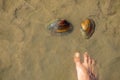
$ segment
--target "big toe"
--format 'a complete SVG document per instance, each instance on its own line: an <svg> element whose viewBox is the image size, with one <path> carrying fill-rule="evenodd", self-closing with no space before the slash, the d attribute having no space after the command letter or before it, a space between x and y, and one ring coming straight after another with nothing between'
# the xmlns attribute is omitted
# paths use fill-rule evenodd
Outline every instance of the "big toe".
<svg viewBox="0 0 120 80"><path fill-rule="evenodd" d="M81 66L80 54L79 52L76 52L74 56L74 60L75 64L79 66L80 64Z"/></svg>

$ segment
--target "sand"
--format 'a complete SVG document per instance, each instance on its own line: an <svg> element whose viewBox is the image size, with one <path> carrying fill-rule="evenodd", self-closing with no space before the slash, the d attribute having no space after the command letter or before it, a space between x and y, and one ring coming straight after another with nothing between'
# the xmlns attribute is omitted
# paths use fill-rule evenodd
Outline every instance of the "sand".
<svg viewBox="0 0 120 80"><path fill-rule="evenodd" d="M75 66L73 60L73 56L76 51L80 52L82 57L83 52L87 51L91 57L93 57L97 62L97 70L99 74L99 80L120 80L120 13L120 0L0 0L0 80L77 80ZM48 23L58 18L66 19L73 24L74 29L72 33L62 36L55 36L50 34L47 28ZM95 22L96 28L94 33L90 39L84 39L80 31L80 22L87 18L92 18Z"/></svg>

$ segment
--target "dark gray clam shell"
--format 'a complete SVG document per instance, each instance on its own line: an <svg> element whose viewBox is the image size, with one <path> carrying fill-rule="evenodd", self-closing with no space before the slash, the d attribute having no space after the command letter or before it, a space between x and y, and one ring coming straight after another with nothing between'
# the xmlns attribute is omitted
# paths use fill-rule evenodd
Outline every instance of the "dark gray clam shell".
<svg viewBox="0 0 120 80"><path fill-rule="evenodd" d="M73 31L73 27L71 23L66 20L62 19L58 19L56 20L50 24L48 25L48 29L51 34L54 35L66 35L72 32Z"/></svg>

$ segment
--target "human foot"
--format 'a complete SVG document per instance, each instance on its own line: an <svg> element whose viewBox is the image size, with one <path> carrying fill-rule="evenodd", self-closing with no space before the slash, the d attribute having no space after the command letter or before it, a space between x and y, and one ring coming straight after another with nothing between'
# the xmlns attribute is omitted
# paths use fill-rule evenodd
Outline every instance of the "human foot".
<svg viewBox="0 0 120 80"><path fill-rule="evenodd" d="M84 60L82 63L80 59L80 54L77 52L76 51L74 58L75 66L76 64L77 76L78 80L97 80L96 74L94 72L94 67L95 63L94 59L90 58L90 57L86 51L84 54Z"/></svg>

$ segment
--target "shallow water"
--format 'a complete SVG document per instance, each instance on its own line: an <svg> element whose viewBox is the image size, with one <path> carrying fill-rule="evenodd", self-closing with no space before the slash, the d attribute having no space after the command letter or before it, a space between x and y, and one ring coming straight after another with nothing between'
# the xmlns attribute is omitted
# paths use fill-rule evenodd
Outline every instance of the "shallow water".
<svg viewBox="0 0 120 80"><path fill-rule="evenodd" d="M73 60L73 56L75 51L80 51L82 57L83 52L88 51L91 57L95 58L97 62L97 70L99 74L99 80L120 80L120 68L119 70L120 64L120 42L119 44L120 36L120 22L119 24L120 18L120 9L119 11L120 5L119 0L90 0L92 1L86 0L83 1L79 0L25 0L1 0L0 3L0 80L69 80L77 80L75 66ZM67 35L61 36L54 36L50 34L47 29L47 26L51 21L57 18L62 18L66 19L72 23L74 27L73 32ZM84 39L81 34L80 29L80 22L88 17L89 17L95 20L96 26L94 33L90 39Z"/></svg>

